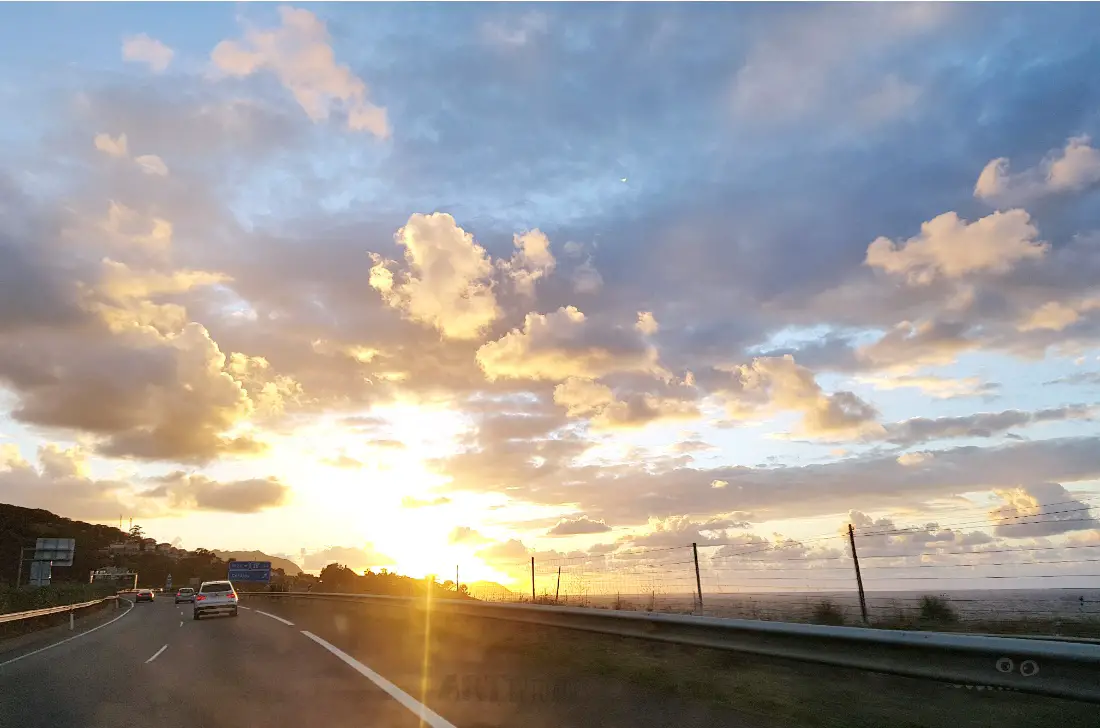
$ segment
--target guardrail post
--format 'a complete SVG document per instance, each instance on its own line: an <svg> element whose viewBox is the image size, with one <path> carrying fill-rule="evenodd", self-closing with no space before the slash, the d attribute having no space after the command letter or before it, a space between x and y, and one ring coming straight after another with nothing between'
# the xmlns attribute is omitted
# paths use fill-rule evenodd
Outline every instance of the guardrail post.
<svg viewBox="0 0 1100 728"><path fill-rule="evenodd" d="M534 603L536 599L535 576L535 559L533 555L530 560L531 570L531 589L532 603Z"/></svg>
<svg viewBox="0 0 1100 728"><path fill-rule="evenodd" d="M75 627L74 622L74 611L70 610L69 614L70 618L69 623L70 631L74 631Z"/></svg>
<svg viewBox="0 0 1100 728"><path fill-rule="evenodd" d="M701 614L703 608L703 597L701 587L699 564L698 558L697 543L693 542L692 546L695 572L697 589L698 607Z"/></svg>
<svg viewBox="0 0 1100 728"><path fill-rule="evenodd" d="M868 623L867 609L863 584L858 560L858 556L854 536L854 529L852 524L848 524L848 531L852 554L859 596L862 620L864 624Z"/></svg>

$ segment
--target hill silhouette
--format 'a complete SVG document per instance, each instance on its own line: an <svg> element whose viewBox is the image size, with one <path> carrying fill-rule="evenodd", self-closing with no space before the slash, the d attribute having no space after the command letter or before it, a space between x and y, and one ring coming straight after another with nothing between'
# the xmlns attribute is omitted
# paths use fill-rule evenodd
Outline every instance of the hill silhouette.
<svg viewBox="0 0 1100 728"><path fill-rule="evenodd" d="M91 570L104 565L100 550L113 543L126 539L129 534L114 527L87 523L62 517L46 510L26 508L8 504L0 503L0 582L14 584L19 570L20 548L34 546L37 538L76 538L76 548L73 567L53 567L53 581L87 581ZM28 577L29 567L24 564L22 577L24 584Z"/></svg>

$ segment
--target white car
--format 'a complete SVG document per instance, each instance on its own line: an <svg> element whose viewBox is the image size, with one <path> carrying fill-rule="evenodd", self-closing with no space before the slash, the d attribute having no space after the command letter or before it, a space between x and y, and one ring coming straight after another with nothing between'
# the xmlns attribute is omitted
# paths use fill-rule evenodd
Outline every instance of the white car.
<svg viewBox="0 0 1100 728"><path fill-rule="evenodd" d="M227 613L234 617L238 615L238 594L232 583L226 580L203 582L194 598L193 619L198 620L205 614Z"/></svg>

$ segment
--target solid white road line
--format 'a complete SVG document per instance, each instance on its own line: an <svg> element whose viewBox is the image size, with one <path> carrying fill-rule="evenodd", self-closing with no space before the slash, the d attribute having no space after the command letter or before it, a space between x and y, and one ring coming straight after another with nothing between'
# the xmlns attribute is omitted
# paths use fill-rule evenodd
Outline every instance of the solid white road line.
<svg viewBox="0 0 1100 728"><path fill-rule="evenodd" d="M130 613L134 606L133 602L123 599L129 606L125 612L111 620L103 624L57 642L0 663L0 668L28 657L45 651L79 638L103 628L115 622Z"/></svg>
<svg viewBox="0 0 1100 728"><path fill-rule="evenodd" d="M453 724L431 710L395 685L354 658L323 639L303 629L301 633L320 645L368 679L420 718L421 725L426 725L432 728L457 728Z"/></svg>
<svg viewBox="0 0 1100 728"><path fill-rule="evenodd" d="M168 645L166 644L163 646L147 660L144 662L147 664L153 661L167 649Z"/></svg>
<svg viewBox="0 0 1100 728"><path fill-rule="evenodd" d="M284 624L290 626L294 626L294 623L278 616L257 609L256 612L265 616L267 616Z"/></svg>

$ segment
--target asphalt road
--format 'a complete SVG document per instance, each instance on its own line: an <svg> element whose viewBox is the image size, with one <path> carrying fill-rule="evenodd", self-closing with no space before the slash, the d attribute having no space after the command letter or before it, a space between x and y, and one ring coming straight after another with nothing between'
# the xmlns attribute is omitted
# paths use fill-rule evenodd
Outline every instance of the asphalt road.
<svg viewBox="0 0 1100 728"><path fill-rule="evenodd" d="M19 641L0 643L0 728L117 728L128 725L191 728L402 728L408 726L471 728L651 727L673 725L697 727L760 728L764 723L723 710L681 700L620 680L551 673L495 650L477 648L478 638L457 650L435 642L425 655L425 641L413 624L355 612L352 605L297 606L247 599L236 617L209 617L194 622L190 606L163 597L152 603L143 603L80 620L75 633L58 627Z"/></svg>
<svg viewBox="0 0 1100 728"><path fill-rule="evenodd" d="M159 728L241 728L247 726L312 728L354 726L403 727L421 725L419 716L361 672L361 664L349 664L298 628L246 608L236 617L208 617L193 622L189 604L174 605L171 599L160 599L103 615L73 639L57 644L73 633L52 631L48 639L22 644L18 650L0 653L0 725L24 728L114 728L131 725L155 725ZM450 724L428 715L425 724L443 728Z"/></svg>

